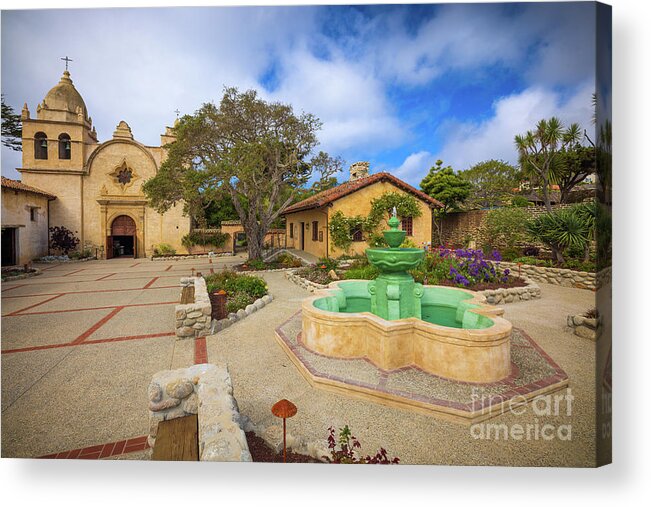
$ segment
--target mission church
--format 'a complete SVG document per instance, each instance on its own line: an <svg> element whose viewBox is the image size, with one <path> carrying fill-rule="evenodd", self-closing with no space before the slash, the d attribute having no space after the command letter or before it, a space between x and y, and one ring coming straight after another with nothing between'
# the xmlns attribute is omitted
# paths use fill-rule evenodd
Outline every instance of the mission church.
<svg viewBox="0 0 651 507"><path fill-rule="evenodd" d="M181 239L190 231L191 219L183 214L183 204L177 204L163 214L148 206L146 197L142 191L142 184L155 175L166 156L165 145L175 140L174 128L167 127L161 137L160 146L147 146L135 140L128 123L119 121L111 139L100 143L84 101L74 85L67 67L60 80L46 95L36 109L36 118L32 118L26 103L22 111L22 167L17 169L22 174L22 183L28 187L43 190L57 198L49 200L48 227L65 226L79 238L81 248L91 248L101 258L120 256L144 257L152 254L154 246L161 243L167 243L177 250L182 250Z"/></svg>

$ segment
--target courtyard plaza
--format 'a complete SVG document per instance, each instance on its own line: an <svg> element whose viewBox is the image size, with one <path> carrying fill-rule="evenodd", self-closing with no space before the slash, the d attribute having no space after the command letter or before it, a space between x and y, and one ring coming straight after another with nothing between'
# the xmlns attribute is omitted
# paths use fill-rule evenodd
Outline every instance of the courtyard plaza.
<svg viewBox="0 0 651 507"><path fill-rule="evenodd" d="M566 315L583 313L595 304L593 291L541 284L542 298L505 305L505 317L529 335L568 374L572 400L570 413L538 414L531 405L493 417L484 424L520 425L531 430L529 438L494 440L477 428L312 388L276 342L274 330L296 314L308 292L286 279L283 272L261 272L275 301L229 328L207 338L177 340L174 331L174 306L180 298L179 279L195 272L208 273L228 268L243 261L243 257L219 257L210 262L206 258L181 260L128 259L35 265L44 272L36 277L2 283L2 457L38 457L126 459L148 459L146 436L149 432L147 387L154 372L206 362L228 367L240 412L262 429L280 424L271 413L271 405L285 397L298 406L298 413L288 424L288 433L296 440L325 443L328 427L349 426L368 455L383 447L406 464L454 464L544 466L593 466L595 461L595 427L594 402L595 343L574 335L565 328ZM535 431L545 424L571 426L570 440L544 439Z"/></svg>

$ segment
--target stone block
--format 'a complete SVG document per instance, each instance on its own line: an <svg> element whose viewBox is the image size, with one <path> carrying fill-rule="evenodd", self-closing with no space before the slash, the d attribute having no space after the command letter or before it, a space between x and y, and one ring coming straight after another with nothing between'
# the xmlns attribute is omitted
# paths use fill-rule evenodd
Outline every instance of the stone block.
<svg viewBox="0 0 651 507"><path fill-rule="evenodd" d="M148 397L151 402L158 402L161 400L163 392L161 386L155 382L151 382L148 388Z"/></svg>
<svg viewBox="0 0 651 507"><path fill-rule="evenodd" d="M194 385L192 381L188 378L178 378L174 379L167 383L165 390L167 395L173 398L182 399L187 397L192 394L194 389Z"/></svg>
<svg viewBox="0 0 651 507"><path fill-rule="evenodd" d="M238 320L240 320L246 317L247 314L246 313L244 309L241 309L237 311L237 316Z"/></svg>
<svg viewBox="0 0 651 507"><path fill-rule="evenodd" d="M266 305L272 301L272 299L270 295L264 295L262 299Z"/></svg>
<svg viewBox="0 0 651 507"><path fill-rule="evenodd" d="M250 304L245 307L245 311L246 315L250 315L256 311L257 309L254 305Z"/></svg>
<svg viewBox="0 0 651 507"><path fill-rule="evenodd" d="M179 405L181 401L180 399L172 398L168 398L156 403L150 402L148 407L150 411L154 412L158 412L170 409Z"/></svg>
<svg viewBox="0 0 651 507"><path fill-rule="evenodd" d="M200 318L203 314L204 313L200 310L197 310L187 313L187 318L194 319Z"/></svg>
<svg viewBox="0 0 651 507"><path fill-rule="evenodd" d="M186 314L186 311L177 307L175 311L175 317L177 320L181 320L185 318Z"/></svg>
<svg viewBox="0 0 651 507"><path fill-rule="evenodd" d="M259 310L263 308L265 306L265 302L261 299L258 299L253 303L255 307Z"/></svg>
<svg viewBox="0 0 651 507"><path fill-rule="evenodd" d="M185 319L182 323L183 326L189 327L193 326L196 322L196 320L194 319Z"/></svg>
<svg viewBox="0 0 651 507"><path fill-rule="evenodd" d="M577 326L574 330L574 334L577 336L595 341L596 339L596 331L585 326L581 325L582 326Z"/></svg>
<svg viewBox="0 0 651 507"><path fill-rule="evenodd" d="M192 329L192 327L183 326L183 327L177 329L176 334L181 337L187 337L194 336L194 329Z"/></svg>

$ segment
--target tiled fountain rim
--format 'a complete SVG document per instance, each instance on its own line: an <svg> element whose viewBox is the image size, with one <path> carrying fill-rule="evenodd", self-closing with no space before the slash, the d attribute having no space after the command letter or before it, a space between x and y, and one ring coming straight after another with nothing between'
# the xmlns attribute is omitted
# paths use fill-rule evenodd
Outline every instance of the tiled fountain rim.
<svg viewBox="0 0 651 507"><path fill-rule="evenodd" d="M385 388L360 381L347 380L335 375L321 374L302 358L300 348L308 349L303 344L299 333L297 340L298 346L291 343L283 328L294 319L300 318L301 310L293 315L276 329L277 340L301 373L312 386L341 392L341 390L352 391L364 398L376 402L383 399L388 401L390 406L398 406L402 409L428 413L429 415L440 416L462 423L471 424L499 415L501 409L517 400L516 406L529 401L539 395L545 395L567 387L569 380L565 371L521 328L514 328L547 363L554 370L551 375L522 386L516 386L514 382L520 372L514 363L511 375L497 382L483 383L474 383L444 379L450 383L486 387L498 385L512 385L512 388L500 394L465 403L406 393L401 396L391 393ZM383 374L390 373L376 367L368 358L353 358L347 359L339 358L339 360L354 362L362 359L376 368ZM391 370L391 373L412 368L423 370L414 365ZM328 357L310 350L310 353L323 357ZM433 377L438 376L425 372Z"/></svg>

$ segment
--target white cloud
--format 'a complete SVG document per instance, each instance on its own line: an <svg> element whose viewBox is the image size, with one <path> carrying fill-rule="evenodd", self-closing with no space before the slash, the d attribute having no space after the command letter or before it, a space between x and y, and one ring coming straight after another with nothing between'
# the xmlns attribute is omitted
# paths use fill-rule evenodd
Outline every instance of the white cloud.
<svg viewBox="0 0 651 507"><path fill-rule="evenodd" d="M263 94L272 99L290 103L299 111L303 110L314 114L323 121L323 129L318 133L322 148L335 154L354 147L359 150L368 152L397 146L404 140L407 134L386 98L383 84L365 68L359 64L351 63L339 55L327 60L317 58L311 53L302 48L286 54L282 60L282 78L278 86L273 92Z"/></svg>
<svg viewBox="0 0 651 507"><path fill-rule="evenodd" d="M517 164L517 153L514 146L514 137L534 128L535 124L541 119L556 116L566 125L577 121L583 128L589 128L592 115L591 96L594 91L594 82L586 82L576 89L575 93L565 100L556 92L540 87L526 89L522 92L499 99L493 104L494 115L485 121L461 123L451 121L440 128L444 138L443 146L437 155L446 165L450 165L457 170L467 169L476 163L489 159L500 159Z"/></svg>
<svg viewBox="0 0 651 507"><path fill-rule="evenodd" d="M418 184L427 173L432 166L434 166L437 159L434 154L427 151L420 151L415 153L410 154L399 167L389 171L394 175L417 186Z"/></svg>

